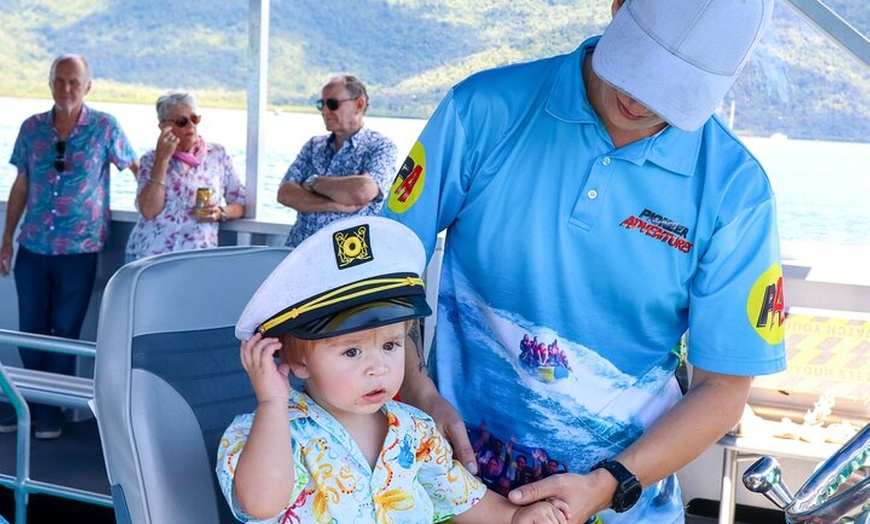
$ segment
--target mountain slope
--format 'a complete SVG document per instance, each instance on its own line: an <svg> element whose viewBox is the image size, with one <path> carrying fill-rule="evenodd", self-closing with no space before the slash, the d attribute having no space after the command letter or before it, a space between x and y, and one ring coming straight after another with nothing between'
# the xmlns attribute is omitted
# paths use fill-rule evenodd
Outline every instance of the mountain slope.
<svg viewBox="0 0 870 524"><path fill-rule="evenodd" d="M276 106L309 106L329 73L345 71L357 74L370 86L373 114L424 116L430 113L449 87L476 70L572 51L585 37L599 33L610 18L609 1L595 0L271 0L269 102ZM79 52L90 59L96 81L91 98L152 102L162 91L172 88L194 88L205 104L244 105L248 63L248 0L144 0L0 0L0 47L0 68L17 73L0 77L0 96L47 96L47 70L52 58L62 52ZM749 66L722 106L721 116L729 118L732 101L735 108L735 128L746 134L767 135L778 132L791 136L858 141L870 140L870 75L867 68L835 48L781 0L776 6L776 20ZM828 4L853 16L856 27L867 27L870 9L862 0L829 0Z"/></svg>

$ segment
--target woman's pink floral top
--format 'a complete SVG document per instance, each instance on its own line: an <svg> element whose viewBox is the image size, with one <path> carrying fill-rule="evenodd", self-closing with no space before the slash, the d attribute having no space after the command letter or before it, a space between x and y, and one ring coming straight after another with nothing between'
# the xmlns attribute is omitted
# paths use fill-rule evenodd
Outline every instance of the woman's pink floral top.
<svg viewBox="0 0 870 524"><path fill-rule="evenodd" d="M233 165L232 160L223 147L217 144L207 143L205 157L199 166L193 167L175 158L170 159L168 170L164 180L166 193L164 209L155 217L149 220L141 216L131 232L126 246L126 262L153 255L175 251L211 248L218 245L219 222L197 222L195 214L197 189L203 187L210 188L212 201L222 206L232 203L245 204L245 189ZM138 177L138 193L149 183L155 158L155 151L151 150L141 158Z"/></svg>

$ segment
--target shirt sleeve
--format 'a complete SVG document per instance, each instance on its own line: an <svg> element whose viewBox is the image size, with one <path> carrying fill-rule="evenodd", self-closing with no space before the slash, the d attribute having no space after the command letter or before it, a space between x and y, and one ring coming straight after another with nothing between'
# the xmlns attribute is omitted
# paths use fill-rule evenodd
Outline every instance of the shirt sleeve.
<svg viewBox="0 0 870 524"><path fill-rule="evenodd" d="M114 118L111 118L111 131L109 157L110 162L114 164L122 171L132 165L137 159L136 153L132 147L128 138L119 124Z"/></svg>
<svg viewBox="0 0 870 524"><path fill-rule="evenodd" d="M305 144L289 167L281 182L290 182L301 183L309 176L314 174L313 167L313 158L315 146L315 139L312 138Z"/></svg>
<svg viewBox="0 0 870 524"><path fill-rule="evenodd" d="M455 219L466 197L472 169L471 154L468 148L466 131L459 116L451 89L442 101L424 128L408 156L403 163L390 188L388 199L381 212L385 216L400 221L417 233L426 249L427 259L432 257L435 247L438 233L448 227Z"/></svg>
<svg viewBox="0 0 870 524"><path fill-rule="evenodd" d="M737 209L727 222L718 227L702 257L690 290L688 357L693 365L712 372L734 375L754 375L774 373L785 369L784 326L785 315L782 273L774 198L770 192L759 197L744 193L738 199L757 198L758 202L748 205L730 206L726 200L725 206Z"/></svg>
<svg viewBox="0 0 870 524"><path fill-rule="evenodd" d="M222 184L224 189L224 198L227 204L233 204L231 203L246 205L246 189L235 169L231 156L223 149L220 159L223 176Z"/></svg>
<svg viewBox="0 0 870 524"><path fill-rule="evenodd" d="M361 170L367 172L372 178L378 186L380 193L374 200L374 202L381 202L389 192L390 186L396 172L397 147L389 138L381 135L377 135L373 141L371 149Z"/></svg>
<svg viewBox="0 0 870 524"><path fill-rule="evenodd" d="M470 509L483 498L486 488L479 480L468 472L458 461L453 459L452 449L430 419L427 425L417 455L422 458L418 478L421 484L429 495L434 509L433 522L441 522Z"/></svg>
<svg viewBox="0 0 870 524"><path fill-rule="evenodd" d="M28 163L27 159L29 158L30 154L27 148L27 142L24 138L26 134L26 126L28 122L26 120L20 127L9 162L16 167L18 172L26 174L24 175L29 177Z"/></svg>
<svg viewBox="0 0 870 524"><path fill-rule="evenodd" d="M265 520L256 520L246 513L237 498L233 486L234 475L238 461L247 439L253 422L253 412L236 416L221 438L218 449L216 468L216 472L221 490L234 516L241 522L257 524L266 524L276 522L278 517L286 511L286 507L279 515ZM311 478L302 464L301 452L294 442L294 464L295 480L292 494L287 506L289 508L291 502L296 500Z"/></svg>

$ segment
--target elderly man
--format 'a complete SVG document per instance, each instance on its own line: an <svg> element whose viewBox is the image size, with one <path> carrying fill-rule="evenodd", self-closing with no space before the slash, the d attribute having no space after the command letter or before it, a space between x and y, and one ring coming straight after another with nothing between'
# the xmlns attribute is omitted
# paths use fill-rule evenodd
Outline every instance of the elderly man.
<svg viewBox="0 0 870 524"><path fill-rule="evenodd" d="M332 77L323 87L317 105L329 134L315 137L309 140L289 168L279 188L277 199L280 203L297 211L297 217L285 245L293 247L322 227L334 221L354 214L373 215L379 212L395 171L397 148L389 138L364 126L363 118L370 102L365 85L355 76L343 74Z"/></svg>
<svg viewBox="0 0 870 524"><path fill-rule="evenodd" d="M112 116L89 108L83 102L91 86L90 68L83 56L63 55L53 61L48 81L55 104L50 111L30 116L21 126L10 161L19 171L10 191L0 253L0 275L7 276L13 269L13 233L26 209L18 238L19 249L14 268L19 307L20 331L78 339L88 306L96 274L97 258L107 239L110 219L109 198L110 163L137 173L136 155L120 126ZM26 368L65 374L74 373L75 356L20 348L21 359ZM62 411L56 406L33 405L36 438L49 439L61 436ZM0 420L0 433L17 431L16 419Z"/></svg>

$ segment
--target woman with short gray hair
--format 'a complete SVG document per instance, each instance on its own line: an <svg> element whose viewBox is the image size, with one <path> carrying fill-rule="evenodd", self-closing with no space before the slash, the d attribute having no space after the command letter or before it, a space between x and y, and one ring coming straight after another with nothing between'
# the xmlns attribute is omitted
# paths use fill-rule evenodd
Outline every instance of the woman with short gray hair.
<svg viewBox="0 0 870 524"><path fill-rule="evenodd" d="M216 247L218 242L219 223L243 217L245 213L245 190L229 156L222 146L207 141L197 132L201 116L196 112L197 102L193 93L183 91L167 92L157 100L156 107L160 132L155 149L145 154L140 162L136 203L140 216L129 237L126 250L126 260L130 261L165 252Z"/></svg>

